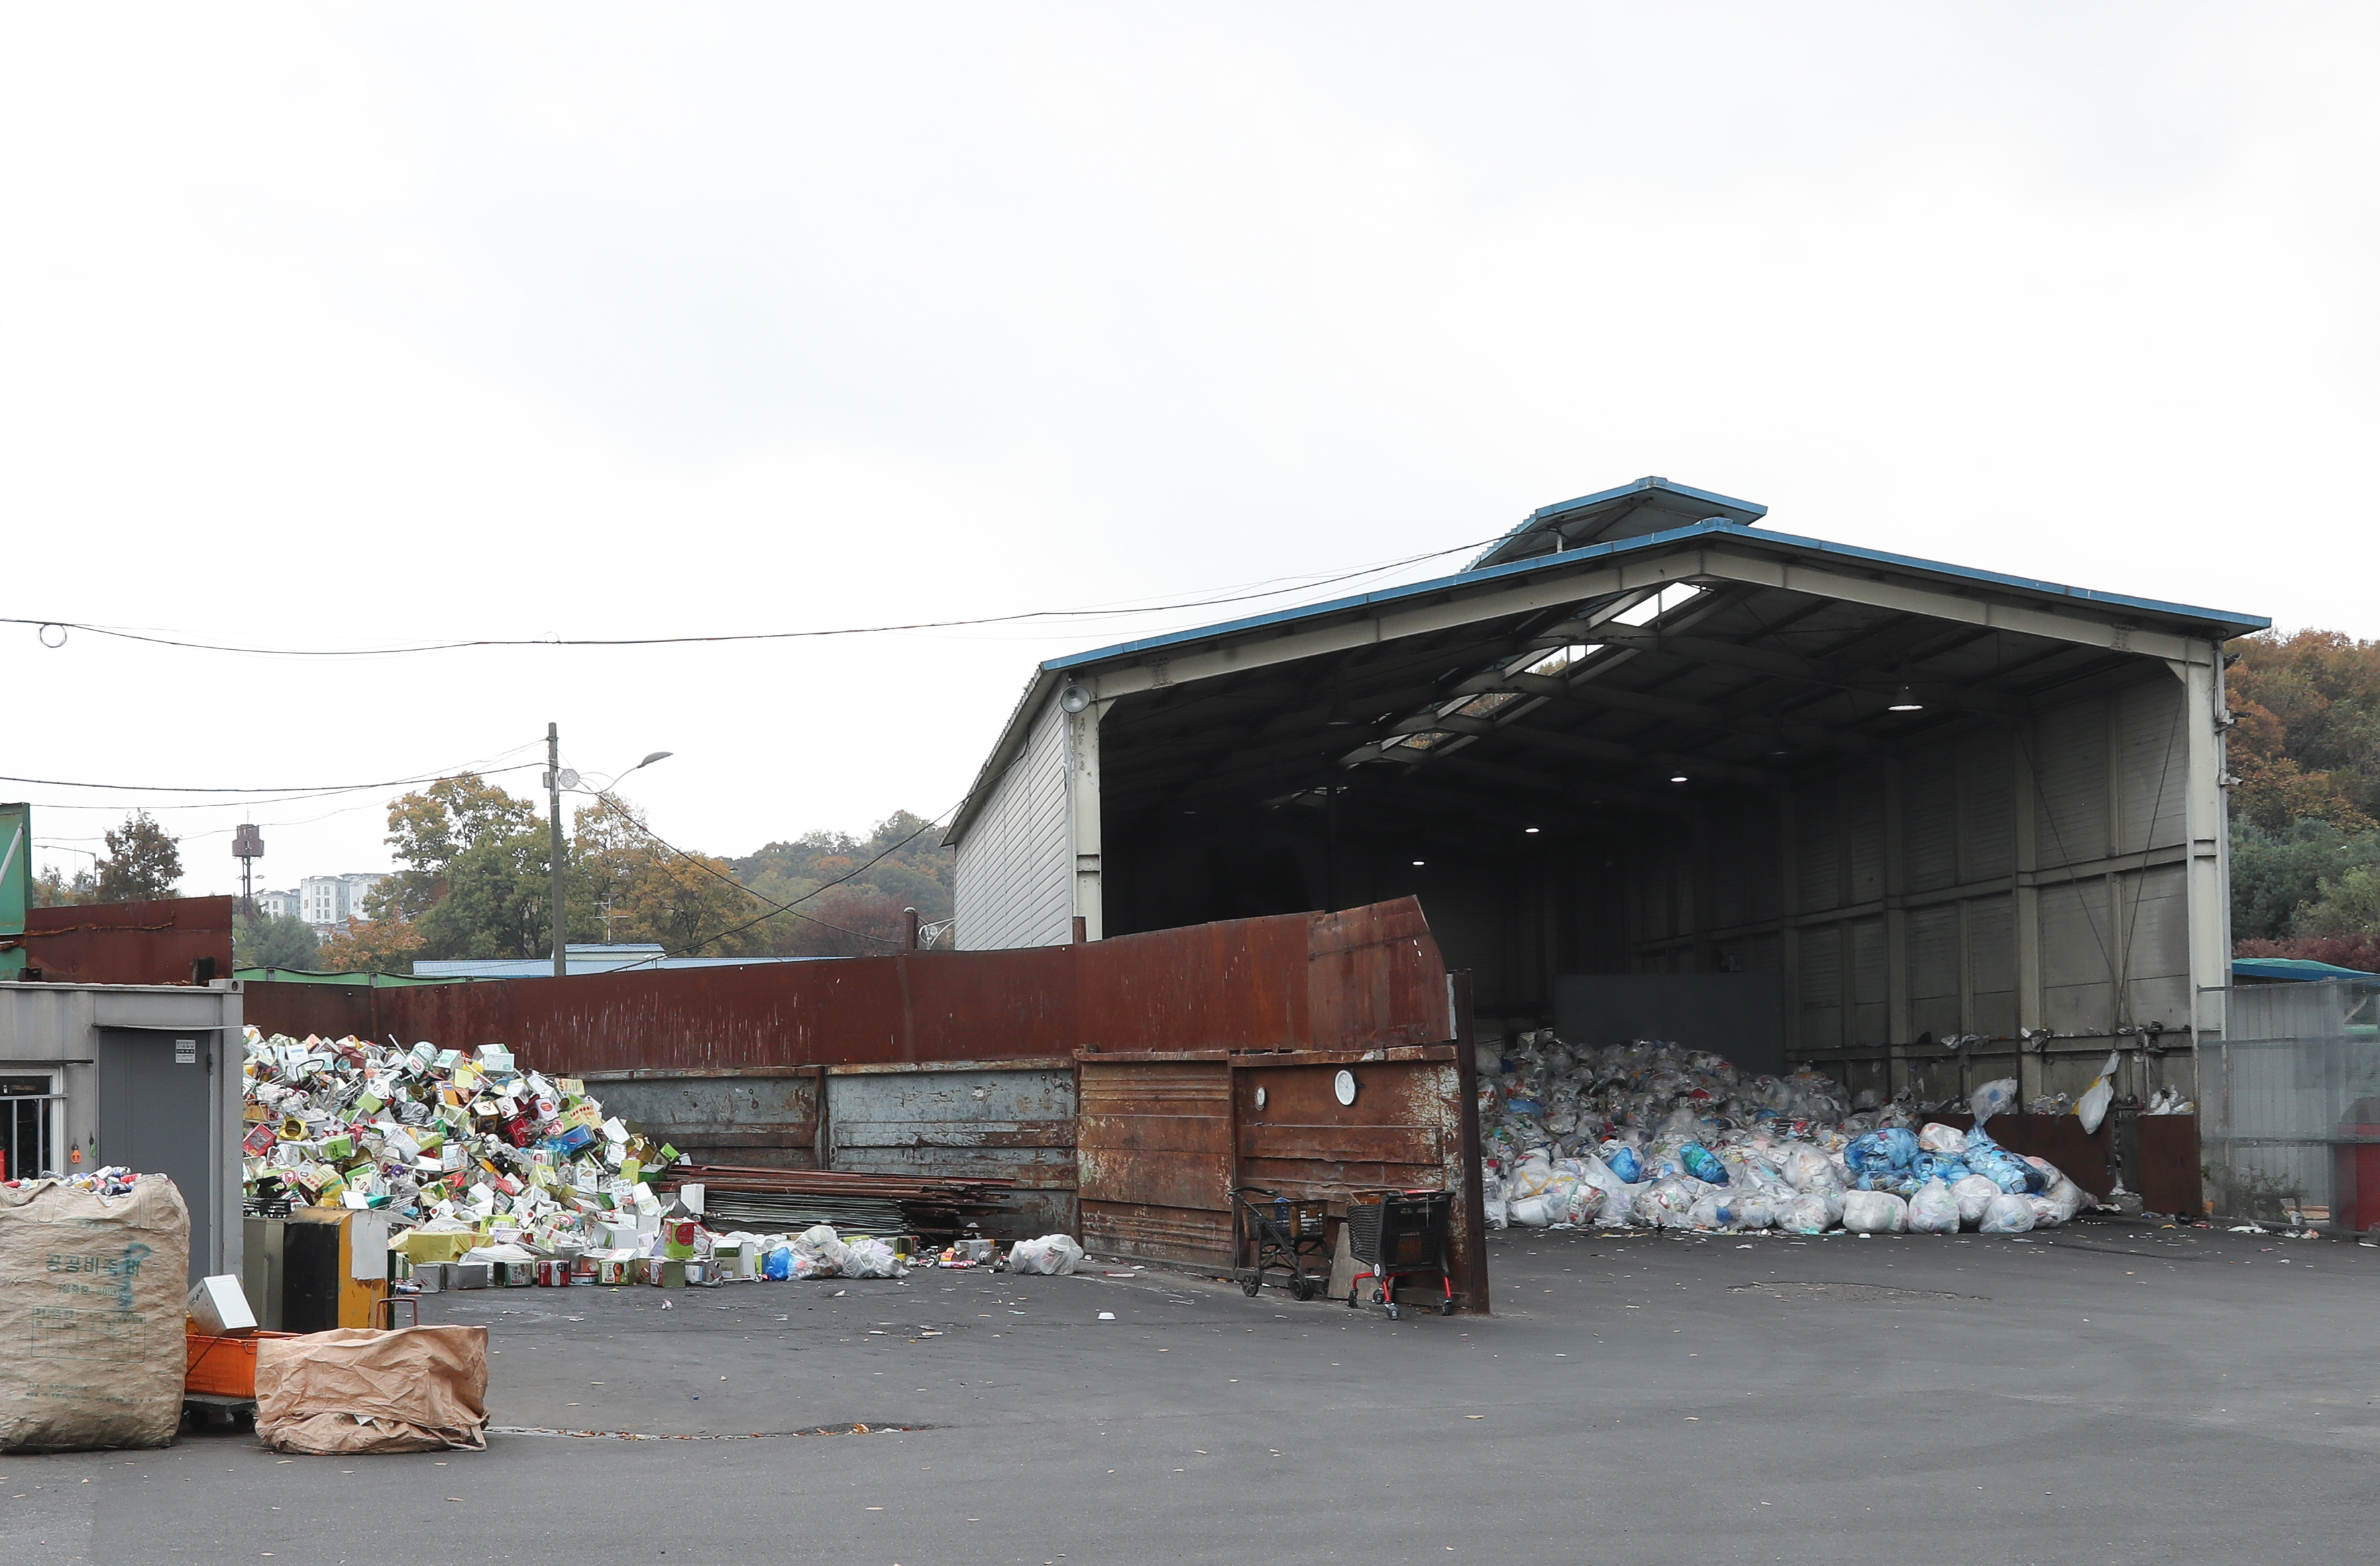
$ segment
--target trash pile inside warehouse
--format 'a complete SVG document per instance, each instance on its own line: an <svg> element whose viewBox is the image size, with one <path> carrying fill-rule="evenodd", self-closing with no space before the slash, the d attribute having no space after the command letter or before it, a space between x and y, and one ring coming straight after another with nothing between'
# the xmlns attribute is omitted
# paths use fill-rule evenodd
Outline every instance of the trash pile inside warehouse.
<svg viewBox="0 0 2380 1566"><path fill-rule="evenodd" d="M2016 1098L2012 1078L1985 1084L1965 1103L1925 1108L1972 1110L1973 1130L1925 1121L1922 1108L1903 1099L1855 1107L1840 1085L1808 1068L1785 1077L1742 1075L1720 1055L1651 1042L1600 1048L1569 1046L1542 1032L1481 1072L1480 1111L1488 1220L1495 1227L1624 1226L1803 1233L1922 1232L2016 1233L2065 1222L2095 1200L2046 1159L2010 1153L1988 1134L1987 1122Z"/></svg>
<svg viewBox="0 0 2380 1566"><path fill-rule="evenodd" d="M421 1290L496 1285L652 1282L668 1286L819 1278L899 1279L909 1270L908 1233L860 1234L815 1221L780 1232L714 1232L702 1216L704 1186L685 1177L678 1150L608 1113L581 1080L521 1069L506 1047L490 1044L472 1050L265 1035L246 1029L244 1176L248 1209L269 1216L285 1203L378 1210L395 1222L402 1271ZM881 1208L899 1225L912 1204L929 1214L983 1209L989 1181L885 1180L844 1174L769 1171L769 1186L892 1195ZM962 1239L938 1264L1070 1272L1083 1253L1064 1235L1050 1235L997 1256L989 1241Z"/></svg>

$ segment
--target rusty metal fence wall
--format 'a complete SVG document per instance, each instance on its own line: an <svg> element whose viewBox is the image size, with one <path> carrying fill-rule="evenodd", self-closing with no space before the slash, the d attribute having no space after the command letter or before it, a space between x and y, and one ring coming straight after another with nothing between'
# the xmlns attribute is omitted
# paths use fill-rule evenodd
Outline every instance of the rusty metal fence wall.
<svg viewBox="0 0 2380 1566"><path fill-rule="evenodd" d="M673 1068L683 1073L772 1067L1072 1057L1077 1050L1369 1048L1445 1037L1445 969L1415 899L1408 898L1329 915L1291 915L1190 927L1071 946L507 980L482 984L375 989L249 981L248 1015L268 1032L425 1039L460 1048L499 1041L541 1070L572 1074Z"/></svg>
<svg viewBox="0 0 2380 1566"><path fill-rule="evenodd" d="M1359 1191L1442 1189L1458 1192L1449 1239L1451 1262L1463 1309L1488 1309L1475 1095L1461 1050L1440 1042L1364 1050L1199 1051L1081 1055L1077 1152L1083 1242L1096 1252L1227 1268L1235 1264L1232 1191L1247 1184L1330 1204L1335 1223ZM1354 1080L1354 1102L1341 1102L1337 1081L1343 1071Z"/></svg>
<svg viewBox="0 0 2380 1566"><path fill-rule="evenodd" d="M1346 910L1224 922L1071 946L378 989L250 982L248 1014L266 1031L424 1039L462 1048L500 1041L540 1070L588 1078L608 1106L704 1163L1002 1177L1016 1181L1017 1227L1085 1233L1110 1251L1220 1262L1229 1254L1228 1185L1236 1164L1233 1081L1259 1073L1298 1103L1325 1089L1341 1059L1382 1082L1358 1099L1373 1130L1356 1134L1316 1108L1304 1121L1249 1118L1251 1158L1266 1178L1342 1200L1356 1184L1442 1184L1464 1177L1454 1113L1473 1100L1449 1049L1421 1065L1403 1053L1451 1038L1458 1002L1416 899ZM1077 1189L1097 1178L1102 1216L1077 1208ZM1163 1150L1163 1158L1110 1157L1117 1147ZM1150 1062L1150 1050L1182 1055L1180 1070ZM1485 1301L1484 1260L1472 1293ZM1475 1201L1464 1234L1478 1232Z"/></svg>

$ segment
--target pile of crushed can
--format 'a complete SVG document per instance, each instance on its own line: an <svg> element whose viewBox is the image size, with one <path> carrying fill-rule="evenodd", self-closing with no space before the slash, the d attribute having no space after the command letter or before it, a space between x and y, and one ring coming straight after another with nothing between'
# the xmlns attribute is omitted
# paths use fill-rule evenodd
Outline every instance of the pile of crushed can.
<svg viewBox="0 0 2380 1566"><path fill-rule="evenodd" d="M251 1204L279 1199L385 1211L392 1219L466 1227L541 1245L589 1241L591 1221L627 1211L658 1219L665 1208L651 1183L678 1155L609 1115L577 1079L519 1071L509 1050L491 1043L468 1053L421 1041L407 1048L342 1038L266 1037L252 1026L246 1030L244 1179Z"/></svg>
<svg viewBox="0 0 2380 1566"><path fill-rule="evenodd" d="M2095 1200L2046 1160L2011 1154L1990 1137L1985 1122L2015 1099L2013 1079L1987 1083L1964 1102L1920 1106L1907 1097L1855 1103L1838 1082L1807 1068L1786 1077L1744 1075L1720 1055L1650 1041L1604 1048L1568 1045L1544 1031L1525 1037L1512 1053L1481 1058L1480 1117L1488 1218L1492 1227L1640 1226L1723 1232L1984 1232L2016 1233L2065 1222ZM1973 1130L1925 1122L1925 1112L1972 1110Z"/></svg>
<svg viewBox="0 0 2380 1566"><path fill-rule="evenodd" d="M700 1185L662 1192L655 1182L680 1156L605 1111L580 1080L521 1070L505 1046L488 1044L472 1050L265 1035L251 1026L246 1032L244 1174L248 1203L261 1212L279 1201L378 1210L392 1220L400 1288L421 1292L489 1287L652 1283L665 1287L823 1278L900 1280L910 1268L906 1236L844 1235L823 1223L796 1233L714 1232L702 1220ZM962 1240L941 1265L1014 1265L1017 1270L1071 1271L1084 1253L1064 1236L1048 1236L997 1257L991 1241ZM101 1171L79 1183L123 1173Z"/></svg>

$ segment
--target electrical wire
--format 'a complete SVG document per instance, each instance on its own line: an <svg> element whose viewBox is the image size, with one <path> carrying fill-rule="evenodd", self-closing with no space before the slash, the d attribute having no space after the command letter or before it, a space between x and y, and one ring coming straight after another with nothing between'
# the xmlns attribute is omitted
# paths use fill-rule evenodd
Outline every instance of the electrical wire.
<svg viewBox="0 0 2380 1566"><path fill-rule="evenodd" d="M0 623L33 626L45 648L63 648L67 632L79 631L129 641L184 649L260 656L334 658L398 656L482 649L554 647L614 648L713 644L820 638L938 630L1039 621L1137 616L1251 601L1334 585L1475 549L1490 540L1477 540L1362 568L1269 589L1144 605L1022 612L1008 614L925 622L815 629L643 637L486 637L368 649L300 649L252 647L190 640L81 622L0 615ZM52 630L61 633L57 642L47 639Z"/></svg>
<svg viewBox="0 0 2380 1566"><path fill-rule="evenodd" d="M442 781L456 774L451 771L422 776L353 784L331 785L258 785L244 788L173 785L126 784L0 775L0 782L120 792L228 795L281 794L284 800L294 800ZM541 763L529 762L478 772L480 777L533 769ZM283 800L250 800L237 803L277 803Z"/></svg>
<svg viewBox="0 0 2380 1566"><path fill-rule="evenodd" d="M939 825L959 807L954 804L865 864L823 883L791 903L778 903L735 878L722 874L702 856L690 854L655 834L631 813L622 800L605 791L598 791L598 796L620 807L622 819L651 841L767 906L771 911L708 936L673 952L665 950L662 956L688 955L711 943L785 913L836 931L896 946L899 941L843 927L800 911L796 905L867 872ZM658 959L648 958L612 972L625 971Z"/></svg>

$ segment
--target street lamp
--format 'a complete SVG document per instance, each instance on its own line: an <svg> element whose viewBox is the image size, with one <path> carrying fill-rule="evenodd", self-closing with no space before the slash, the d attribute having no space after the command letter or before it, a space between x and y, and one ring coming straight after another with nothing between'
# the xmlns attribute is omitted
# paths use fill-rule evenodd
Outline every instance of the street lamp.
<svg viewBox="0 0 2380 1566"><path fill-rule="evenodd" d="M566 941L565 853L561 813L561 795L565 787L577 791L582 781L574 771L565 771L559 763L558 724L550 722L547 736L548 762L544 779L549 789L550 822L550 882L549 896L553 977L567 977ZM655 751L613 780L615 785L619 778L672 756L674 752Z"/></svg>

